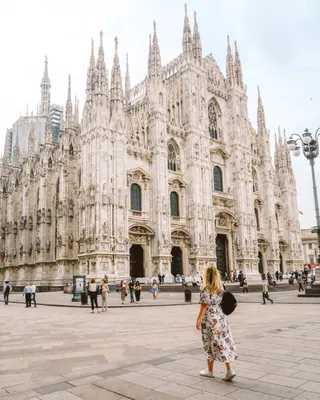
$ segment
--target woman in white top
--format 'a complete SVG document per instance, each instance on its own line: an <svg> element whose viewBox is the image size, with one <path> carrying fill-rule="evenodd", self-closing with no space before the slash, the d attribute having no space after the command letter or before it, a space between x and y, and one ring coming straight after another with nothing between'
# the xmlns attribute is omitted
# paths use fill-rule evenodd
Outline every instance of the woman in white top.
<svg viewBox="0 0 320 400"><path fill-rule="evenodd" d="M91 313L94 313L94 305L96 306L97 310L98 314L99 313L98 309L97 292L97 285L95 281L95 279L91 279L89 284L88 285L87 289L90 296L91 304L91 309L92 309Z"/></svg>
<svg viewBox="0 0 320 400"><path fill-rule="evenodd" d="M107 283L105 279L102 279L101 282L101 287L102 305L102 312L106 312L108 308L108 296L109 288Z"/></svg>

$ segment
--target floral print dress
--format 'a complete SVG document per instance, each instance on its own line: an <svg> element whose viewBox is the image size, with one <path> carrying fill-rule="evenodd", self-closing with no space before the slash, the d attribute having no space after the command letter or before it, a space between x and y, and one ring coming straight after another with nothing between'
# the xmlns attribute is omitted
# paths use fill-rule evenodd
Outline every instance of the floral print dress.
<svg viewBox="0 0 320 400"><path fill-rule="evenodd" d="M201 328L203 344L207 359L209 361L217 360L223 362L230 362L237 359L237 352L230 327L226 316L221 309L221 303L224 292L216 293L211 293L204 291L200 291L200 304L207 304L208 306L202 319L201 320Z"/></svg>

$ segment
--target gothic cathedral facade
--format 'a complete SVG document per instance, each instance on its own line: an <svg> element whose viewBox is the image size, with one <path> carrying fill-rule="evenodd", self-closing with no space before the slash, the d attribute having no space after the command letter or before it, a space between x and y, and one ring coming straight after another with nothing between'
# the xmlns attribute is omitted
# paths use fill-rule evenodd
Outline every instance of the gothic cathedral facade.
<svg viewBox="0 0 320 400"><path fill-rule="evenodd" d="M41 86L41 104L37 116L28 117L29 129L25 149L21 148L18 132L10 155L8 133L1 163L0 204L1 208L0 279L18 283L33 279L38 285L67 283L76 274L101 277L107 274L110 280L130 277L149 277L160 273L167 276L200 273L208 263L215 263L222 273L242 269L247 276L258 277L259 273L291 270L301 267L302 249L296 197L296 185L285 137L277 134L274 164L272 161L263 105L258 91L257 132L248 120L246 89L237 44L232 52L228 37L226 71L224 76L212 55L202 57L202 47L196 16L192 33L186 9L184 24L182 54L163 67L155 24L149 47L148 74L140 84L131 88L128 61L123 91L117 39L110 81L106 67L101 33L97 59L95 58L93 42L87 75L86 98L80 122L78 105L71 102L71 84L69 79L68 96L57 142L53 140L50 113L50 84L47 59ZM45 129L42 142L38 141L37 118L45 118Z"/></svg>

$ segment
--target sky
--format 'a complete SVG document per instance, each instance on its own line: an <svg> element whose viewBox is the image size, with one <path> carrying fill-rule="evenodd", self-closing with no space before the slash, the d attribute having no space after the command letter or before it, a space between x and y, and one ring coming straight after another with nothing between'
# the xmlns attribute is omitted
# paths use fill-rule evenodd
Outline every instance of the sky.
<svg viewBox="0 0 320 400"><path fill-rule="evenodd" d="M95 40L95 46L97 51L100 30L104 31L104 45L107 68L111 70L114 51L114 37L118 36L122 73L124 78L125 54L129 55L131 86L143 80L147 73L148 47L149 35L153 28L153 19L156 23L163 66L181 53L185 0L93 0L84 2L73 0L11 0L0 2L0 41L2 54L0 68L0 149L3 149L6 129L12 126L20 114L24 115L28 103L28 110L36 112L37 104L40 100L40 82L43 75L44 57L48 55L51 86L51 102L66 105L68 73L72 76L72 91L80 100L80 110L85 96L86 73L90 54L91 37ZM266 116L267 126L271 133L271 147L274 151L274 135L279 126L287 131L287 136L294 132L301 134L306 127L313 133L320 125L320 54L319 50L320 30L320 4L319 0L213 0L188 0L189 19L193 24L193 11L196 9L204 56L211 52L221 68L225 72L226 50L226 38L228 34L232 41L237 40L249 101L249 116L253 126L257 127L257 85L259 85ZM305 214L299 216L302 229L316 225L310 167L302 155L292 160L296 177L298 196L298 208ZM320 156L316 163L316 177L319 184Z"/></svg>

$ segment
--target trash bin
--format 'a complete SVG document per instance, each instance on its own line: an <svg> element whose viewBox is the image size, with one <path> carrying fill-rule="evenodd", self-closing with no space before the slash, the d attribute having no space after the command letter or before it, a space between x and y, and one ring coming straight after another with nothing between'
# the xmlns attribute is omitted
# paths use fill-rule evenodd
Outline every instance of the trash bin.
<svg viewBox="0 0 320 400"><path fill-rule="evenodd" d="M189 290L185 290L185 302L189 302L191 303L192 296L192 292L188 289Z"/></svg>
<svg viewBox="0 0 320 400"><path fill-rule="evenodd" d="M88 303L88 294L84 292L82 293L81 294L81 305L87 305Z"/></svg>

